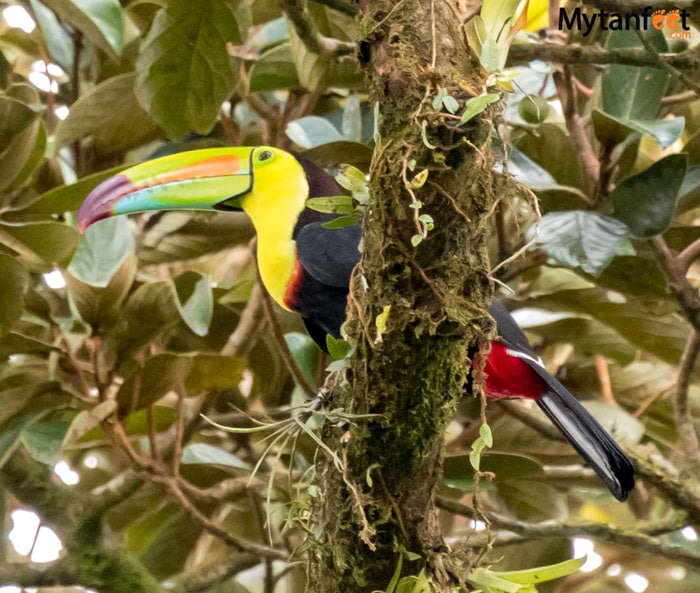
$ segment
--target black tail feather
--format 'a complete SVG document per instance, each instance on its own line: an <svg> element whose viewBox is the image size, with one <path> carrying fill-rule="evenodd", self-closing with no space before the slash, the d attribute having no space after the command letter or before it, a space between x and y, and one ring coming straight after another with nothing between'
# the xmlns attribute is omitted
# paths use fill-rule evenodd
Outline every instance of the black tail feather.
<svg viewBox="0 0 700 593"><path fill-rule="evenodd" d="M557 380L550 376L547 382L551 389L538 400L538 405L591 467L606 485L612 494L620 501L624 501L634 486L634 469L631 461L609 434L575 397L568 392Z"/></svg>

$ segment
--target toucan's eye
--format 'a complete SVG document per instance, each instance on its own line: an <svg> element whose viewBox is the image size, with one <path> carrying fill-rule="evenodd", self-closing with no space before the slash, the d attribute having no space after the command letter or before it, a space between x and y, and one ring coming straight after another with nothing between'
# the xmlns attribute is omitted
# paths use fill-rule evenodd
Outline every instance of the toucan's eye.
<svg viewBox="0 0 700 593"><path fill-rule="evenodd" d="M258 160L261 161L265 161L270 159L273 155L272 151L268 150L263 150L258 156Z"/></svg>

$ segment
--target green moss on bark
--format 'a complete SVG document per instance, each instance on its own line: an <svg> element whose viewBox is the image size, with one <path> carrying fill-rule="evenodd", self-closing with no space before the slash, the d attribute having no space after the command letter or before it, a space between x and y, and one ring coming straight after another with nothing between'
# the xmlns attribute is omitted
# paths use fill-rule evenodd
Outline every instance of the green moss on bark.
<svg viewBox="0 0 700 593"><path fill-rule="evenodd" d="M326 429L325 440L344 461L344 473L323 459L317 467L322 502L316 510L318 540L311 553L310 590L318 593L385 590L402 552L412 552L420 559L403 563L405 574L416 574L424 567L435 583L447 591L468 558L448 554L438 527L432 497L441 473L444 433L463 392L470 366L469 353L478 336L491 293L484 241L485 221L494 201L488 145L491 128L487 118L479 118L465 126L432 108L432 99L442 87L462 102L483 85L479 68L459 34L460 25L445 3L403 2L400 11L392 11L393 1L365 2L362 19L370 54L368 71L373 97L380 104L379 139L372 168L371 199L365 223L363 257L353 284L347 328L358 349L350 375L352 388L333 402L355 413L381 415L352 427L349 440L340 438L347 427ZM423 231L417 218L416 210L434 220L434 227L415 248L411 238ZM389 306L386 332L378 337L375 319ZM409 181L422 170L428 171L428 180L421 188L411 188Z"/></svg>

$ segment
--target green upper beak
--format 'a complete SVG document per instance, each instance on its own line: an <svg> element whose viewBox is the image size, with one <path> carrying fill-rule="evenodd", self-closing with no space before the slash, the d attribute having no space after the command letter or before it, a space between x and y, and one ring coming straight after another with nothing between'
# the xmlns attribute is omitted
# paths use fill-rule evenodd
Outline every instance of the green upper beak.
<svg viewBox="0 0 700 593"><path fill-rule="evenodd" d="M87 197L79 210L78 225L81 232L96 221L116 215L154 210L236 210L240 209L240 199L252 190L253 180L252 156L255 148L238 148L228 147L198 150L176 154L145 162L128 169L100 184Z"/></svg>

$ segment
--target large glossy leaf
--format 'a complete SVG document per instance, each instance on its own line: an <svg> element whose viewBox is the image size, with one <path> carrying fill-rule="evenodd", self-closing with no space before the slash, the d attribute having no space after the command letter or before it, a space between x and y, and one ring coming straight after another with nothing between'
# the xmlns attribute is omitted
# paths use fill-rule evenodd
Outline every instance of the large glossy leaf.
<svg viewBox="0 0 700 593"><path fill-rule="evenodd" d="M542 219L539 229L537 243L551 258L568 267L575 268L579 267L586 272L595 275L599 274L616 255L634 253L629 240L629 228L623 223L611 217L592 212L570 211L548 213Z"/></svg>
<svg viewBox="0 0 700 593"><path fill-rule="evenodd" d="M172 0L157 15L148 34L144 40L136 64L137 79L136 94L141 105L171 138L181 138L192 132L206 134L213 128L222 102L231 94L236 83L236 77L226 50L226 43L241 44L245 31L240 28L234 8L225 0L201 0L194 11L190 0Z"/></svg>
<svg viewBox="0 0 700 593"><path fill-rule="evenodd" d="M163 353L148 359L142 368L134 368L132 373L125 377L116 397L122 415L144 408L154 403L169 392L179 390L184 386L184 382L192 367L192 358L168 353Z"/></svg>
<svg viewBox="0 0 700 593"><path fill-rule="evenodd" d="M121 263L118 269L111 276L107 284L103 286L98 286L84 281L68 272L64 275L66 282L71 306L75 308L78 317L96 329L102 326L110 326L121 314L121 307L133 283L137 269L137 259L132 255L128 255Z"/></svg>
<svg viewBox="0 0 700 593"><path fill-rule="evenodd" d="M560 185L574 187L582 187L582 177L577 150L568 134L558 125L546 123L539 126L536 132L527 132L514 139L515 146L530 159L546 170L556 181Z"/></svg>
<svg viewBox="0 0 700 593"><path fill-rule="evenodd" d="M266 51L252 65L250 73L249 91L254 92L261 92L293 88L299 86L299 82L289 42L276 46Z"/></svg>
<svg viewBox="0 0 700 593"><path fill-rule="evenodd" d="M595 135L603 144L614 146L625 140L632 131L651 136L662 148L667 148L682 135L685 125L685 119L681 117L640 121L617 118L596 109L591 114Z"/></svg>
<svg viewBox="0 0 700 593"><path fill-rule="evenodd" d="M663 233L669 227L676 208L676 204L680 188L685 176L687 167L687 154L675 154L659 160L650 167L638 174L628 178L616 187L611 195L615 217L625 223L635 237L650 237Z"/></svg>
<svg viewBox="0 0 700 593"><path fill-rule="evenodd" d="M20 259L31 268L41 271L49 271L57 265L62 266L67 264L76 248L79 240L79 234L75 229L67 225L55 222L39 222L17 225L0 225L0 243L10 248L19 254Z"/></svg>
<svg viewBox="0 0 700 593"><path fill-rule="evenodd" d="M82 97L72 106L68 117L59 123L56 129L56 142L59 147L68 145L76 140L91 136L97 150L101 153L121 152L140 146L157 137L160 131L137 102L134 90L136 75L130 72L109 79L95 87L90 93Z"/></svg>
<svg viewBox="0 0 700 593"><path fill-rule="evenodd" d="M21 438L22 442L29 453L34 459L42 463L49 465L60 459L62 453L61 446L66 433L70 425L70 422L58 420L57 421L39 422L26 426L22 431Z"/></svg>
<svg viewBox="0 0 700 593"><path fill-rule="evenodd" d="M121 165L100 172L89 175L72 184L62 185L47 191L21 211L22 216L44 218L54 214L58 215L77 210L85 199L89 192L100 183L108 178L125 169L129 165Z"/></svg>
<svg viewBox="0 0 700 593"><path fill-rule="evenodd" d="M116 217L106 219L88 228L84 234L72 259L69 268L71 274L85 283L98 287L105 287L119 268L127 255L133 252L134 246L134 240L128 219L124 217Z"/></svg>
<svg viewBox="0 0 700 593"><path fill-rule="evenodd" d="M121 6L117 0L43 0L45 4L55 11L62 21L73 26L87 38L115 61L117 61L122 51L124 39L124 26Z"/></svg>
<svg viewBox="0 0 700 593"><path fill-rule="evenodd" d="M22 313L24 306L24 296L29 284L29 275L27 269L19 262L15 259L7 255L0 254L0 296L0 335L6 334L10 329L14 321L18 319Z"/></svg>
<svg viewBox="0 0 700 593"><path fill-rule="evenodd" d="M188 271L173 279L176 292L176 304L182 318L190 329L199 336L204 336L208 331L213 313L213 297L208 276L203 276L193 271Z"/></svg>
<svg viewBox="0 0 700 593"><path fill-rule="evenodd" d="M611 64L602 78L602 103L603 111L611 116L628 120L653 120L658 114L660 104L670 76L662 69L653 67L642 67ZM624 31L610 31L608 35L607 48L613 50L644 47L634 30ZM646 33L648 39L658 52L666 51L666 44L662 32L652 29Z"/></svg>
<svg viewBox="0 0 700 593"><path fill-rule="evenodd" d="M74 46L68 30L62 26L55 12L43 3L38 0L29 0L32 12L42 33L48 48L51 59L62 67L66 71L70 71L74 60Z"/></svg>
<svg viewBox="0 0 700 593"><path fill-rule="evenodd" d="M0 95L0 153L5 151L15 137L32 124L40 116L37 112L19 100L6 96Z"/></svg>
<svg viewBox="0 0 700 593"><path fill-rule="evenodd" d="M248 217L241 213L217 213L213 215L194 215L182 212L171 212L165 214L146 230L139 253L140 258L145 262L151 264L165 263L192 259L206 254L218 252L236 245L245 244L254 236L254 230Z"/></svg>
<svg viewBox="0 0 700 593"><path fill-rule="evenodd" d="M30 91L29 95L34 95L38 103L38 97L35 92L25 85L15 85L8 90L6 95L0 96L0 192L15 187L24 181L34 170L38 165L43 157L46 144L46 131L38 113L18 97L28 100L34 100L24 96L24 88Z"/></svg>
<svg viewBox="0 0 700 593"><path fill-rule="evenodd" d="M339 131L326 119L316 116L307 116L288 123L285 131L288 137L298 146L305 149L309 149L324 144L344 140Z"/></svg>

